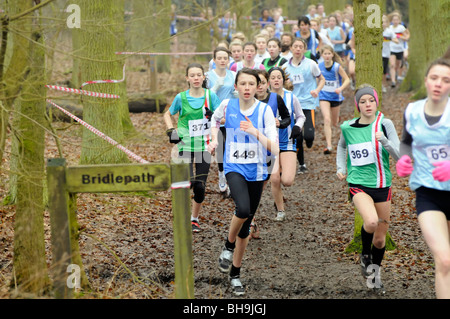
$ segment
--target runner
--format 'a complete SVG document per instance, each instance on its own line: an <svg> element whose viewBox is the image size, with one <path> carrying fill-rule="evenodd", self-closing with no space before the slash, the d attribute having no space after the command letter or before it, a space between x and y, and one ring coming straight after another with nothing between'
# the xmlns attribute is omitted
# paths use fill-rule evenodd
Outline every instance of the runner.
<svg viewBox="0 0 450 319"><path fill-rule="evenodd" d="M235 90L234 86L235 76L235 72L231 71L227 69L230 53L227 49L219 47L213 51L213 57L216 67L217 68L206 73L207 79L207 87L211 89L212 92L216 93L220 101L227 99L234 98L233 94ZM219 145L216 155L218 164L219 184L219 190L226 198L229 194L229 191L223 169L223 152L226 133L223 123L222 122L218 139Z"/></svg>
<svg viewBox="0 0 450 319"><path fill-rule="evenodd" d="M212 129L212 140L207 149L212 153L218 145L217 138L218 128L222 119L226 118L225 125L228 132L226 142L224 161L224 168L231 194L236 206L235 212L231 220L229 231L222 251L219 258L219 271L229 274L231 286L234 294L240 296L245 294L245 289L240 280L240 271L245 250L248 244L251 221L258 207L262 193L264 181L268 176L266 157L268 151L275 155L279 154L278 140L273 113L268 105L255 99L255 95L260 80L256 70L245 68L236 75L236 88L240 98L223 101L213 115L212 123L216 123Z"/></svg>
<svg viewBox="0 0 450 319"><path fill-rule="evenodd" d="M385 240L390 220L391 196L391 183L392 177L389 165L389 154L397 161L399 154L399 140L394 126L391 120L385 118L382 112L377 111L378 103L378 95L374 88L368 85L362 85L355 91L355 104L361 116L345 122L341 126L341 135L337 149L337 177L341 180L347 179L350 196L355 206L363 219L363 225L361 229L362 251L360 258L360 262L363 275L368 278L375 269L375 281L374 290L381 293L385 293L384 286L381 281L381 263L383 259L385 250Z"/></svg>
<svg viewBox="0 0 450 319"><path fill-rule="evenodd" d="M286 63L288 61L282 57L281 57L280 53L281 47L281 41L277 38L271 38L268 42L268 51L269 57L263 60L262 63L264 66L266 71L269 71L272 67L276 66L280 66Z"/></svg>
<svg viewBox="0 0 450 319"><path fill-rule="evenodd" d="M397 43L392 41L390 44L390 49L391 53L390 58L390 69L391 87L394 88L397 82L397 78L399 75L400 67L402 63L405 47L404 42L409 40L410 35L409 31L401 22L401 17L398 12L394 12L391 16L391 20L392 24L390 27L392 31L396 34L396 36L399 40Z"/></svg>
<svg viewBox="0 0 450 319"><path fill-rule="evenodd" d="M397 163L397 172L399 176L404 177L411 174L409 181L410 188L416 193L416 207L419 225L425 240L433 255L435 263L435 289L437 298L450 298L450 200L450 110L450 59L438 59L430 64L425 77L425 85L427 92L427 98L409 104L405 110L404 121L404 127L400 149L401 158Z"/></svg>
<svg viewBox="0 0 450 319"><path fill-rule="evenodd" d="M307 49L309 52L310 56L306 55L308 57L317 61L320 55L319 51L322 45L322 40L320 36L317 31L311 28L310 20L307 16L303 16L298 19L299 30L296 34L296 38L297 37L303 38L307 44Z"/></svg>
<svg viewBox="0 0 450 319"><path fill-rule="evenodd" d="M243 57L243 45L241 41L239 40L235 40L230 43L229 49L231 53L231 61L228 67L230 70L233 65L234 64L240 61L242 61Z"/></svg>
<svg viewBox="0 0 450 319"><path fill-rule="evenodd" d="M398 43L399 41L395 34L390 27L389 20L386 14L382 16L383 36L382 56L383 70L383 83L385 83L389 70L390 49L390 45L391 41ZM387 92L387 88L383 85L382 87L382 91L383 93Z"/></svg>
<svg viewBox="0 0 450 319"><path fill-rule="evenodd" d="M319 101L318 96L325 83L325 79L321 73L317 63L309 59L304 56L307 46L305 40L301 38L295 38L292 47L293 58L282 66L293 85L293 93L298 99L302 107L306 119L301 133L296 143L297 151L297 159L299 163L299 168L298 173L302 174L307 172L304 156L303 140L305 140L307 148L312 148L315 135L315 110L319 105Z"/></svg>
<svg viewBox="0 0 450 319"><path fill-rule="evenodd" d="M243 45L243 60L234 64L230 67L230 70L237 72L241 70L243 68L260 69L264 69L264 66L261 64L255 63L254 59L256 55L257 48L255 43L251 42L248 42Z"/></svg>
<svg viewBox="0 0 450 319"><path fill-rule="evenodd" d="M339 122L340 106L344 99L342 93L345 88L350 84L350 80L343 67L341 58L337 55L331 46L325 45L321 51L321 57L325 60L319 64L320 70L325 79L325 84L319 95L320 105L320 109L323 116L324 126L324 133L327 147L324 150L324 154L331 154L333 148L332 145L332 127L337 127Z"/></svg>
<svg viewBox="0 0 450 319"><path fill-rule="evenodd" d="M270 57L269 53L267 49L268 41L268 37L264 36L266 35L259 34L255 37L255 43L257 47L257 51L254 60L256 64L261 64L263 60L269 57Z"/></svg>
<svg viewBox="0 0 450 319"><path fill-rule="evenodd" d="M186 91L177 94L168 111L164 114L164 118L167 128L166 134L169 136L170 143L178 144L179 158L189 162L191 173L191 185L194 195L192 203L192 210L191 223L193 232L199 232L201 229L199 225L199 215L202 203L205 197L206 182L210 166L211 158L206 148L210 138L210 120L212 113L220 103L216 94L205 88L206 84L205 76L203 67L197 63L188 64L186 71L186 79L189 84L190 88ZM176 129L174 128L171 116L179 113L178 125ZM193 164L195 161L195 176L193 172Z"/></svg>
<svg viewBox="0 0 450 319"><path fill-rule="evenodd" d="M285 73L281 67L275 67L269 70L269 81L272 93L277 94L282 97L286 105L290 115L291 121L290 125L284 129L280 126L278 131L279 135L279 140L280 154L276 158L270 180L272 194L274 198L277 211L276 221L281 221L285 220L285 210L282 190L281 185L288 187L292 186L295 178L296 160L296 140L300 135L305 119L300 103L295 95L290 91L284 89L286 77Z"/></svg>
<svg viewBox="0 0 450 319"><path fill-rule="evenodd" d="M277 129L286 129L292 122L291 116L281 95L269 91L269 73L264 70L257 70L259 76L261 81L256 93L255 97L259 100L269 105L274 115ZM268 154L268 171L269 175L264 184L264 188L272 173L278 173L274 169L277 158L271 154ZM252 224L251 233L253 238L259 238L259 234L258 227L254 219ZM284 210L279 210L275 202L275 204L278 214L276 218L277 221L283 221L285 215ZM295 172L295 160L294 162L294 174Z"/></svg>
<svg viewBox="0 0 450 319"><path fill-rule="evenodd" d="M292 57L291 46L294 39L294 35L290 32L284 32L281 36L281 40L280 38L281 44L281 51L280 56L287 60L288 62Z"/></svg>
<svg viewBox="0 0 450 319"><path fill-rule="evenodd" d="M345 50L344 45L346 38L346 34L342 28L338 25L337 26L338 22L336 15L332 14L328 19L329 27L326 29L330 39L333 44L335 52L343 59L345 56Z"/></svg>

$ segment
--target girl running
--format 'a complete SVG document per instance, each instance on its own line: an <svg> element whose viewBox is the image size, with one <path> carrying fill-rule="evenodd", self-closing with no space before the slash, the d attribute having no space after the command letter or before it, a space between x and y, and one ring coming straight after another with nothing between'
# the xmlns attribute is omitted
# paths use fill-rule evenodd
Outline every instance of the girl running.
<svg viewBox="0 0 450 319"><path fill-rule="evenodd" d="M391 53L389 63L390 69L391 87L394 88L397 82L397 76L399 75L400 67L404 58L405 42L409 40L410 35L409 31L401 22L401 18L400 13L394 12L391 17L392 26L389 26L399 40L398 42L391 41L390 45L390 49Z"/></svg>
<svg viewBox="0 0 450 319"><path fill-rule="evenodd" d="M191 223L193 232L199 232L201 229L199 223L199 215L202 203L205 197L206 182L210 166L211 159L206 147L210 139L210 120L212 113L218 106L220 102L216 94L205 88L206 86L205 76L203 67L197 63L188 64L186 71L186 80L189 84L190 88L186 91L177 94L168 111L164 114L164 118L167 128L166 134L169 136L170 143L178 144L179 158L190 162L191 177L191 187L194 193L192 205L192 210ZM174 128L171 116L179 113L177 128ZM193 173L193 164L195 161L195 176Z"/></svg>
<svg viewBox="0 0 450 319"><path fill-rule="evenodd" d="M255 36L255 43L257 47L257 51L254 60L256 64L261 64L263 60L269 57L269 52L267 51L268 37L264 35L260 34L259 34Z"/></svg>
<svg viewBox="0 0 450 319"><path fill-rule="evenodd" d="M216 93L220 101L227 99L233 98L233 94L235 90L234 86L235 76L235 72L231 71L227 69L230 53L226 48L218 47L213 51L213 58L216 68L206 73L207 79L207 87L211 89L212 92ZM218 165L219 177L219 191L226 196L229 192L225 176L223 170L223 154L224 142L226 135L225 129L222 122L222 124L220 128L218 153L216 153Z"/></svg>
<svg viewBox="0 0 450 319"><path fill-rule="evenodd" d="M337 16L335 15L331 15L328 20L329 24L329 28L327 28L327 32L330 39L334 47L335 52L337 52L340 57L343 58L345 57L345 48L344 44L346 39L346 34L344 31L338 24Z"/></svg>
<svg viewBox="0 0 450 319"><path fill-rule="evenodd" d="M391 120L385 118L381 112L377 111L378 103L378 96L376 90L368 85L363 85L355 91L355 103L361 117L344 122L341 126L341 135L337 150L337 177L341 180L347 179L350 195L355 206L363 219L363 225L361 229L362 251L360 258L362 273L367 278L371 273L371 268L375 270L375 284L374 289L379 292L385 293L384 287L381 281L380 269L385 250L385 240L390 220L391 194L391 181L392 177L389 165L389 154L396 160L399 158L399 140L394 126ZM371 264L376 265L369 268Z"/></svg>
<svg viewBox="0 0 450 319"><path fill-rule="evenodd" d="M234 294L239 296L245 294L245 289L240 280L240 271L245 250L248 244L251 221L258 207L263 189L264 181L268 176L266 157L268 151L275 155L279 154L278 140L273 113L268 105L254 98L260 81L256 70L246 68L238 72L236 78L236 89L239 94L239 98L235 99L224 100L213 115L212 141L208 146L208 151L213 152L218 145L217 138L218 128L222 119L225 118L225 126L227 130L227 135L224 160L224 168L231 194L236 206L224 247L219 258L219 270L224 273L229 273L231 285Z"/></svg>
<svg viewBox="0 0 450 319"><path fill-rule="evenodd" d="M345 88L350 84L350 80L342 66L342 60L337 54L331 46L324 45L321 51L321 56L324 61L319 64L320 70L325 79L325 84L323 88L319 93L320 107L324 122L324 133L327 147L324 150L324 154L330 154L332 150L332 127L337 127L339 119L340 107L344 99L342 93Z"/></svg>
<svg viewBox="0 0 450 319"><path fill-rule="evenodd" d="M312 148L315 135L315 126L314 113L316 108L319 104L318 94L325 84L325 80L316 62L303 56L308 48L305 40L301 38L297 38L293 40L292 48L293 58L282 66L289 78L293 86L293 93L298 99L302 107L306 119L301 133L296 143L297 151L297 159L299 163L299 168L298 172L302 174L307 172L304 156L303 140L305 140L307 148Z"/></svg>
<svg viewBox="0 0 450 319"><path fill-rule="evenodd" d="M286 77L285 73L281 67L275 67L269 70L269 81L272 93L282 96L290 115L291 121L290 125L284 129L280 126L278 131L279 137L279 142L280 154L276 157L272 173L270 177L271 187L272 193L278 213L275 221L283 221L285 218L285 210L282 190L281 185L288 187L292 186L295 178L296 160L296 140L300 135L305 119L300 103L295 95L290 91L284 89Z"/></svg>
<svg viewBox="0 0 450 319"><path fill-rule="evenodd" d="M277 38L271 38L268 42L268 47L267 45L269 56L269 57L263 60L262 63L264 66L266 71L269 71L272 67L284 65L287 61L287 60L280 56L281 48L281 41Z"/></svg>
<svg viewBox="0 0 450 319"><path fill-rule="evenodd" d="M251 42L248 42L243 45L243 60L234 64L230 67L230 70L237 72L241 70L242 68L259 69L264 69L264 66L255 62L254 59L256 55L257 48L255 43Z"/></svg>
<svg viewBox="0 0 450 319"><path fill-rule="evenodd" d="M410 104L406 108L404 116L404 127L400 152L401 157L396 166L398 175L402 177L410 175L409 183L410 187L416 194L416 207L419 224L425 240L433 255L435 263L435 286L437 298L450 298L450 196L450 59L438 59L430 64L425 77L425 85L427 92L427 98Z"/></svg>

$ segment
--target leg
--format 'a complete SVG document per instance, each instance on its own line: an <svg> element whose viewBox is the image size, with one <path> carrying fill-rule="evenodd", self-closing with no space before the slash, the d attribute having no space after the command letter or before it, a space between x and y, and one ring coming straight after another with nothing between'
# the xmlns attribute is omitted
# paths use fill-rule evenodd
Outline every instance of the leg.
<svg viewBox="0 0 450 319"><path fill-rule="evenodd" d="M395 86L396 82L396 66L397 60L395 55L393 54L391 54L389 60L389 68L390 76L393 88Z"/></svg>
<svg viewBox="0 0 450 319"><path fill-rule="evenodd" d="M210 167L211 155L207 152L197 152L193 154L195 161L195 175L193 175L193 180L192 185L194 193L193 203L192 210L192 218L198 219L199 214L202 202L203 202L205 197L206 183Z"/></svg>
<svg viewBox="0 0 450 319"><path fill-rule="evenodd" d="M275 164L274 164L278 169L279 170L275 173L271 174L270 180L271 184L271 190L276 206L278 210L284 210L283 196L281 186L281 177L280 173L281 173L279 165L280 165L280 156L284 153L280 153L280 155L276 157Z"/></svg>
<svg viewBox="0 0 450 319"><path fill-rule="evenodd" d="M449 241L450 223L442 212L429 210L421 213L418 218L419 224L425 240L433 255L436 267L435 284L437 298L450 298L450 243Z"/></svg>
<svg viewBox="0 0 450 319"><path fill-rule="evenodd" d="M332 123L331 116L331 111L330 102L321 100L320 103L320 109L323 117L324 127L324 132L326 143L326 145L327 149L331 149L331 138L332 134L331 121Z"/></svg>

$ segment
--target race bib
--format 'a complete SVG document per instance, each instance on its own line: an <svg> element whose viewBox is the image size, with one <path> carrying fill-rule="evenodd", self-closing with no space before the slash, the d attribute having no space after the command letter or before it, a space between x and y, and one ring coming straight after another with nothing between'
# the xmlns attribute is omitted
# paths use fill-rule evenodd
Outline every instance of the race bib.
<svg viewBox="0 0 450 319"><path fill-rule="evenodd" d="M258 143L242 143L230 142L229 163L240 164L253 164L259 162L258 157Z"/></svg>
<svg viewBox="0 0 450 319"><path fill-rule="evenodd" d="M190 120L188 124L189 126L189 136L192 137L202 136L210 134L210 123L207 119L203 118L203 119L194 120Z"/></svg>
<svg viewBox="0 0 450 319"><path fill-rule="evenodd" d="M436 146L431 146L426 148L426 153L429 160L431 164L441 161L450 160L450 146L446 145L434 145Z"/></svg>
<svg viewBox="0 0 450 319"><path fill-rule="evenodd" d="M292 82L295 86L295 84L300 84L304 82L304 79L302 74L294 74L292 77Z"/></svg>
<svg viewBox="0 0 450 319"><path fill-rule="evenodd" d="M336 81L325 81L325 84L322 90L326 92L329 92L334 93L335 91L338 87L338 82Z"/></svg>
<svg viewBox="0 0 450 319"><path fill-rule="evenodd" d="M375 157L373 151L373 147L371 142L364 142L366 143L352 144L348 145L348 149L351 162L352 166L362 166L374 163L375 161Z"/></svg>

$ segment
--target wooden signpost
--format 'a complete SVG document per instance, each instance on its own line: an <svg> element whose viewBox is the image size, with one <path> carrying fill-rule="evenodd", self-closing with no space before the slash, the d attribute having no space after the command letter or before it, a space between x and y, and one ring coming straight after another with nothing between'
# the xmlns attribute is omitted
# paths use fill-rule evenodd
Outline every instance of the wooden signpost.
<svg viewBox="0 0 450 319"><path fill-rule="evenodd" d="M52 257L52 264L55 294L56 298L72 298L74 287L68 283L68 269L72 269L74 262L81 259L74 243L77 239L71 218L71 195L78 193L101 193L151 191L164 191L172 188L172 209L174 218L173 222L175 270L175 297L182 299L194 298L193 285L192 232L190 222L190 185L189 167L187 163L173 164L126 164L90 165L67 167L65 159L56 158L47 160L47 174L49 197L49 206L51 229Z"/></svg>

